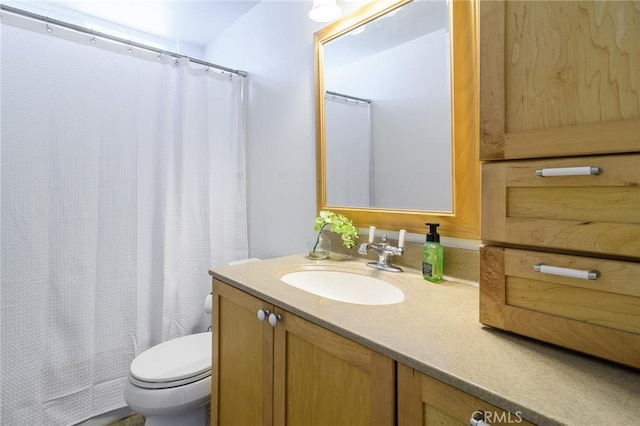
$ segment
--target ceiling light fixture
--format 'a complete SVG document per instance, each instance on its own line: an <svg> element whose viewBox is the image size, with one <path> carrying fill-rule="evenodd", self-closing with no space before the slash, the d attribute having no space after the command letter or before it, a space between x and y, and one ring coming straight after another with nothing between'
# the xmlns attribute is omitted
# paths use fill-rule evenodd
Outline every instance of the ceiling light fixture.
<svg viewBox="0 0 640 426"><path fill-rule="evenodd" d="M357 35L362 33L366 30L366 26L364 25L362 25L348 32L347 35Z"/></svg>
<svg viewBox="0 0 640 426"><path fill-rule="evenodd" d="M328 22L333 20L339 17L342 13L342 9L337 5L335 0L313 0L312 10L311 8L308 15L310 19L316 22Z"/></svg>

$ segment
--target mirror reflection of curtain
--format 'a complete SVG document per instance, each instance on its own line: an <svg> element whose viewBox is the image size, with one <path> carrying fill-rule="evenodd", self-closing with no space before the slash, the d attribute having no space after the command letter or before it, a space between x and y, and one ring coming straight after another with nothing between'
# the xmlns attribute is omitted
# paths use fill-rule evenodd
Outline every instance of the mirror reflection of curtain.
<svg viewBox="0 0 640 426"><path fill-rule="evenodd" d="M338 206L369 206L373 204L372 154L371 139L371 107L370 102L353 99L335 94L326 94L325 99L325 121L332 124L326 130L326 184L327 204Z"/></svg>

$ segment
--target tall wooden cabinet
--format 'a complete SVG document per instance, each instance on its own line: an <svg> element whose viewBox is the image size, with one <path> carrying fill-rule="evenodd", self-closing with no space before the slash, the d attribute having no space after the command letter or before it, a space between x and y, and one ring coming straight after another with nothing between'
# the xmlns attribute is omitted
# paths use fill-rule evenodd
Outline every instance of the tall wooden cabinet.
<svg viewBox="0 0 640 426"><path fill-rule="evenodd" d="M214 279L213 325L213 380L211 405L212 425L381 425L395 425L395 365L393 360L288 312Z"/></svg>
<svg viewBox="0 0 640 426"><path fill-rule="evenodd" d="M480 152L482 163L482 236L480 284L480 319L483 323L618 362L640 369L640 41L640 4L636 1L481 1L480 6Z"/></svg>

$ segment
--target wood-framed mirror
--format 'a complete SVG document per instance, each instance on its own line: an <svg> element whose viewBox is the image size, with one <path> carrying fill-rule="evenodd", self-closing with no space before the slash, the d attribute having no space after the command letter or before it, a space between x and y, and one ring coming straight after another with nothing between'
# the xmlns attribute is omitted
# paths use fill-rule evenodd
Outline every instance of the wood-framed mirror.
<svg viewBox="0 0 640 426"><path fill-rule="evenodd" d="M409 113L392 106L396 117L386 118L382 115L382 101L378 102L375 93L371 98L343 92L368 93L344 84L335 75L344 76L346 72L332 73L334 65L349 60L360 63L350 68L357 70L355 80L363 80L375 68L358 53L355 59L336 48L348 37L365 29L374 31L379 22L395 20L396 28L412 26L401 14L415 16L426 13L430 16L443 14L436 10L420 11L418 7L434 7L434 1L376 0L320 30L314 34L317 182L317 205L319 210L327 209L347 216L359 227L375 226L387 230L405 229L409 232L425 233L424 222L439 222L441 235L460 238L480 239L480 167L478 152L478 81L476 0L442 0L440 7L445 9L444 33L441 28L430 29L433 25L420 21L415 28L426 29L427 35L410 35L412 42L398 41L408 61L387 54L399 30L382 29L376 36L384 55L367 53L368 57L377 56L377 63L395 63L397 70L394 79L409 79L408 85L414 89L417 97L429 97L421 89L429 85L447 93L448 98L438 102L438 107L416 107ZM334 125L336 116L348 116L343 112L332 112L325 102L337 100L343 104L369 104L367 113L357 113L367 118L362 127L367 136L368 151L347 149L345 143L357 137L352 134L357 118L347 119L342 127ZM419 38L439 39L441 53L446 42L446 56L427 51L413 40ZM438 81L425 81L428 74L415 65L419 62L441 64ZM403 175L404 171L426 169L432 172L441 165L447 166L436 175ZM399 181L384 194L379 188L397 177ZM427 114L433 114L433 124L425 128L423 121ZM336 192L335 186L346 186L347 182L356 185L349 190ZM328 151L342 156L344 161L336 167L335 154L328 155ZM350 168L350 176L334 172ZM409 193L404 199L393 199L399 193ZM356 43L352 43L351 52L363 48ZM375 80L378 87L387 86L384 80ZM435 201L435 193L443 194L443 201ZM330 85L337 85L346 90L333 91ZM444 156L434 160L435 151L441 151ZM397 152L404 152L405 158L393 157ZM414 127L418 130L409 135L405 130ZM417 61L421 54L427 57L427 61ZM410 139L420 147L405 144ZM343 140L337 141L335 134L341 134ZM333 162L328 173L327 161ZM407 67L414 67L412 72L406 72ZM331 121L331 127L326 126L328 117ZM394 131L394 121L399 123Z"/></svg>

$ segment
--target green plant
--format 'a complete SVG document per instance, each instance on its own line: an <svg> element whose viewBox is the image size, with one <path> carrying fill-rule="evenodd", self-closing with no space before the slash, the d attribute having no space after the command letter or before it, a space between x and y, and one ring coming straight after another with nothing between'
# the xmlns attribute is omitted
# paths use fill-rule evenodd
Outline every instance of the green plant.
<svg viewBox="0 0 640 426"><path fill-rule="evenodd" d="M350 220L343 215L332 212L327 210L319 211L319 215L316 219L314 228L318 233L313 250L314 252L320 240L320 236L325 227L330 226L329 231L341 234L342 244L350 249L355 246L358 239L358 229L354 226Z"/></svg>

